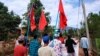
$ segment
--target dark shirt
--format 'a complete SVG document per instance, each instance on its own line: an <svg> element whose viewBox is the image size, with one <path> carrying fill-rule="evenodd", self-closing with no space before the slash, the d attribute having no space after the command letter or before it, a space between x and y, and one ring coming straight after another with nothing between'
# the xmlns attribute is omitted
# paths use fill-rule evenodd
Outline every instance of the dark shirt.
<svg viewBox="0 0 100 56"><path fill-rule="evenodd" d="M40 46L40 45L37 39L33 39L30 43L29 48L29 52L30 56L38 56L38 50Z"/></svg>
<svg viewBox="0 0 100 56"><path fill-rule="evenodd" d="M65 45L67 48L67 52L70 53L74 53L75 52L74 49L73 44L76 45L76 43L73 39L69 39L67 40L66 41Z"/></svg>

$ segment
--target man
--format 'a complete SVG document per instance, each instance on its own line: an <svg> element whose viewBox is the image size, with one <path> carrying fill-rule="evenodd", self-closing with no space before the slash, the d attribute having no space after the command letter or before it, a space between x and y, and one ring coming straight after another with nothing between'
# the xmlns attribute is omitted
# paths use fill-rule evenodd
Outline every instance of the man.
<svg viewBox="0 0 100 56"><path fill-rule="evenodd" d="M39 47L38 54L40 56L55 56L54 53L53 49L52 48L48 46L49 42L49 37L47 36L43 36L43 38L44 46L40 48Z"/></svg>
<svg viewBox="0 0 100 56"><path fill-rule="evenodd" d="M73 45L75 45L79 42L76 43L72 38L71 40L71 35L68 35L68 39L66 41L65 46L67 49L68 56L75 56L75 51Z"/></svg>
<svg viewBox="0 0 100 56"><path fill-rule="evenodd" d="M34 35L34 37L31 41L29 47L29 55L32 56L38 56L38 50L40 46L40 44L38 40L37 35Z"/></svg>
<svg viewBox="0 0 100 56"><path fill-rule="evenodd" d="M50 42L49 45L51 47L52 47L55 53L55 56L62 56L63 55L61 49L62 51L62 45L60 40L58 40L59 34L55 34L55 39Z"/></svg>
<svg viewBox="0 0 100 56"><path fill-rule="evenodd" d="M88 50L89 46L88 39L86 36L84 36L81 38L80 45L84 52L85 56L90 56L88 54Z"/></svg>
<svg viewBox="0 0 100 56"><path fill-rule="evenodd" d="M19 39L18 41L19 45L17 45L14 49L14 56L27 56L27 48L23 46L24 42L24 40L23 39Z"/></svg>

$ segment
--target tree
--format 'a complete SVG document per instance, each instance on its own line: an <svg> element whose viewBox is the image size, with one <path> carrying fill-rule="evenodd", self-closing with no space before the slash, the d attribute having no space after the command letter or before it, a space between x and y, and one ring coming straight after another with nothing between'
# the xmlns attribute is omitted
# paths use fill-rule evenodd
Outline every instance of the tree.
<svg viewBox="0 0 100 56"><path fill-rule="evenodd" d="M96 38L100 38L100 11L99 13L95 14L97 13L89 13L87 18L88 20L87 19L88 24L90 37L93 48L96 48ZM87 32L85 30L84 22L83 23L82 22L83 26L81 29L82 34L83 33Z"/></svg>
<svg viewBox="0 0 100 56"><path fill-rule="evenodd" d="M14 14L14 12L13 11L9 12L8 13L8 8L2 3L0 1L0 40L2 40L7 39L8 33L9 32L14 31L16 28L16 26L17 28L20 22L20 17L18 15Z"/></svg>
<svg viewBox="0 0 100 56"><path fill-rule="evenodd" d="M71 34L73 36L78 36L77 32L77 28L71 28L68 30L68 34Z"/></svg>
<svg viewBox="0 0 100 56"><path fill-rule="evenodd" d="M35 22L37 27L36 30L35 30L32 32L29 33L38 34L41 32L38 30L38 26L41 13L42 9L45 9L42 4L40 0L30 0L30 2L28 6L28 11L31 7L32 8L33 5L35 12ZM47 12L45 13L46 19L49 25L51 17L48 15L51 13ZM41 33L48 32L45 30L50 30L48 29L53 27L47 25L44 31L44 32ZM27 16L28 12L23 15Z"/></svg>

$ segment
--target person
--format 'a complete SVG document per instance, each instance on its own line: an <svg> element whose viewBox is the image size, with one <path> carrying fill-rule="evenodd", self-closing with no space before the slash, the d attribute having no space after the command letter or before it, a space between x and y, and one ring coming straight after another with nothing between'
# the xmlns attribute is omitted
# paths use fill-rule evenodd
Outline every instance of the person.
<svg viewBox="0 0 100 56"><path fill-rule="evenodd" d="M21 33L21 31L22 30L18 29L17 34L16 38L17 37L15 40L15 48L18 44L19 46L18 40Z"/></svg>
<svg viewBox="0 0 100 56"><path fill-rule="evenodd" d="M86 36L82 36L81 40L80 41L80 45L84 52L85 56L89 56L88 53L89 44L88 43L88 38Z"/></svg>
<svg viewBox="0 0 100 56"><path fill-rule="evenodd" d="M19 39L18 41L19 45L17 45L14 49L14 56L27 56L27 51L28 51L26 47L23 46L24 42L24 40L23 39Z"/></svg>
<svg viewBox="0 0 100 56"><path fill-rule="evenodd" d="M58 39L61 41L62 44L64 44L64 36L63 38L62 34L61 32Z"/></svg>
<svg viewBox="0 0 100 56"><path fill-rule="evenodd" d="M53 49L52 48L48 46L49 42L49 36L43 36L43 38L44 46L40 48L39 47L38 54L40 56L55 56L54 53Z"/></svg>
<svg viewBox="0 0 100 56"><path fill-rule="evenodd" d="M50 39L51 42L53 39L53 34L50 32L48 35Z"/></svg>
<svg viewBox="0 0 100 56"><path fill-rule="evenodd" d="M50 47L52 47L55 53L55 56L62 56L63 55L61 49L62 51L62 45L60 40L58 40L59 34L55 34L54 38L55 37L56 38L52 40L49 44Z"/></svg>
<svg viewBox="0 0 100 56"><path fill-rule="evenodd" d="M76 45L77 44L72 38L71 40L71 35L68 35L68 39L66 41L65 46L67 49L68 56L75 56L75 51L73 45L73 44Z"/></svg>
<svg viewBox="0 0 100 56"><path fill-rule="evenodd" d="M43 39L42 37L41 45L43 48L44 44ZM48 36L48 34L46 33L42 36Z"/></svg>
<svg viewBox="0 0 100 56"><path fill-rule="evenodd" d="M18 39L23 39L24 41L25 42L25 35L24 37L25 33L25 30L23 28L19 30L20 35L19 36L16 40L15 46L15 48L18 44L19 46ZM24 46L25 44L24 42Z"/></svg>
<svg viewBox="0 0 100 56"><path fill-rule="evenodd" d="M29 50L29 55L32 56L38 56L38 49L40 48L40 44L38 40L37 35L34 35L34 38L30 41Z"/></svg>

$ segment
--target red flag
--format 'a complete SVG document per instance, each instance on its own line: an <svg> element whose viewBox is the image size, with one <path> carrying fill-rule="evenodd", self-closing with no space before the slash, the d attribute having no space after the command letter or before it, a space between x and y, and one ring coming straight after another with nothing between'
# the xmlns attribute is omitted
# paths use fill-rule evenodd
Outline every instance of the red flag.
<svg viewBox="0 0 100 56"><path fill-rule="evenodd" d="M42 30L40 31L44 30L44 29L47 24L46 18L44 14L44 11L42 11L41 16L39 22L39 30Z"/></svg>
<svg viewBox="0 0 100 56"><path fill-rule="evenodd" d="M31 31L35 30L36 27L35 22L34 12L34 8L32 8L29 14L30 20L30 25Z"/></svg>
<svg viewBox="0 0 100 56"><path fill-rule="evenodd" d="M59 9L60 21L59 25L60 29L65 29L67 25L67 19L64 12L62 1L60 0L59 7Z"/></svg>

